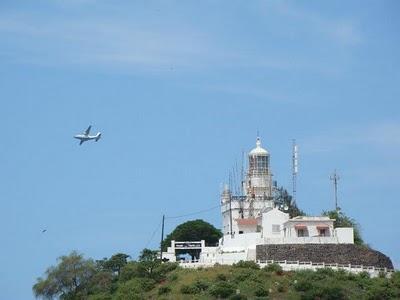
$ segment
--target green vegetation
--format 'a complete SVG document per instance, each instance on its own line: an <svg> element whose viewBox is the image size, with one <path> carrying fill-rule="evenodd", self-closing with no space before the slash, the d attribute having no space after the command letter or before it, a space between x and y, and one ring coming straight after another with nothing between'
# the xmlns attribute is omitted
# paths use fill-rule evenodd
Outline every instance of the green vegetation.
<svg viewBox="0 0 400 300"><path fill-rule="evenodd" d="M162 243L163 251L166 251L168 246L170 246L172 240L181 241L196 241L205 240L206 246L213 246L217 244L222 235L221 231L217 229L211 224L200 219L188 221L179 225L164 239ZM187 251L187 253L193 257L197 257L198 253L194 252Z"/></svg>
<svg viewBox="0 0 400 300"><path fill-rule="evenodd" d="M37 298L50 299L80 300L84 299L93 300L167 299L300 299L400 299L400 272L395 272L389 279L383 274L376 278L370 278L367 272L358 275L330 269L321 269L313 271L284 272L279 265L273 264L263 268L252 262L240 262L231 266L224 266L218 265L211 268L183 269L174 263L161 263L156 257L154 251L145 248L142 252L138 261L129 261L126 255L119 253L110 258L95 262L91 259L86 259L80 254L73 252L69 255L60 257L57 265L48 269L45 278L39 278L33 288L34 293Z"/></svg>
<svg viewBox="0 0 400 300"><path fill-rule="evenodd" d="M292 199L294 198L288 193L288 192L285 188L281 187L276 189L276 194L275 199L276 203L282 204L283 206L287 206L288 210L285 212L289 213L290 218L296 217L297 216L306 215L301 209L297 207L296 203L293 203Z"/></svg>
<svg viewBox="0 0 400 300"><path fill-rule="evenodd" d="M353 219L344 214L342 211L338 210L339 211L333 210L331 211L324 211L323 214L324 216L328 216L332 219L335 219L334 224L334 228L341 227L353 227L354 229L354 243L358 245L365 245L363 240L361 236L360 227L358 223Z"/></svg>

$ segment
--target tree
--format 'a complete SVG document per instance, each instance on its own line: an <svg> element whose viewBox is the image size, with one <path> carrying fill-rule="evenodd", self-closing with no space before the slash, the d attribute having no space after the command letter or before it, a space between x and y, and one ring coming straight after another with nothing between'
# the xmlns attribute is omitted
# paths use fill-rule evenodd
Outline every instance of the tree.
<svg viewBox="0 0 400 300"><path fill-rule="evenodd" d="M118 253L114 255L109 259L103 262L102 264L104 268L112 271L113 272L117 273L117 276L119 276L121 268L125 266L127 264L127 260L130 256L126 254L122 253Z"/></svg>
<svg viewBox="0 0 400 300"><path fill-rule="evenodd" d="M135 266L131 266L131 263L130 263L122 269L121 277L124 278L137 274L138 277L146 278L158 282L165 280L166 274L172 271L178 267L178 263L164 262L163 264L159 258L159 251L145 248L142 251L139 257L139 262ZM126 270L127 266L130 270Z"/></svg>
<svg viewBox="0 0 400 300"><path fill-rule="evenodd" d="M70 299L76 297L79 292L84 289L85 286L96 272L95 263L90 259L84 259L83 255L74 251L66 256L62 256L58 258L59 262L57 266L53 266L47 269L46 274L47 278L38 278L36 283L33 287L33 291L36 297L49 298L58 297L62 299Z"/></svg>
<svg viewBox="0 0 400 300"><path fill-rule="evenodd" d="M334 223L334 227L336 228L341 227L353 227L354 231L354 243L358 245L364 245L364 242L361 236L359 224L352 218L351 218L346 215L341 211L332 210L330 211L324 211L323 214L325 216L329 216L329 218L334 219L335 219Z"/></svg>
<svg viewBox="0 0 400 300"><path fill-rule="evenodd" d="M156 250L151 250L146 248L144 249L143 249L139 257L139 263L138 268L142 276L147 276L152 277L155 268L161 264L161 262L158 256L158 251Z"/></svg>
<svg viewBox="0 0 400 300"><path fill-rule="evenodd" d="M213 225L200 219L188 221L179 225L163 240L162 245L163 251L166 251L168 246L170 246L172 240L181 241L196 241L205 240L206 245L215 245L219 240L223 236L220 230L215 228ZM190 252L189 254L193 256Z"/></svg>
<svg viewBox="0 0 400 300"><path fill-rule="evenodd" d="M285 206L289 209L285 212L289 213L291 219L297 216L305 215L305 214L302 210L298 208L296 203L293 203L293 197L289 194L287 190L282 187L276 189L275 194L275 200L276 204Z"/></svg>

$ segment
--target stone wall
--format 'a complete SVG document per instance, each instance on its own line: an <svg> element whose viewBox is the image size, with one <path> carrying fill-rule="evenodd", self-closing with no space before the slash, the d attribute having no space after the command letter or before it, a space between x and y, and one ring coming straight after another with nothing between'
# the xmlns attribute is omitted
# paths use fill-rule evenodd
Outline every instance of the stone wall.
<svg viewBox="0 0 400 300"><path fill-rule="evenodd" d="M393 265L389 257L386 256L380 252L362 246L351 244L270 244L266 245L256 245L256 260L273 260L280 261L284 260L291 261L299 261L303 262L310 261L317 263L331 263L346 264L370 266L393 269Z"/></svg>

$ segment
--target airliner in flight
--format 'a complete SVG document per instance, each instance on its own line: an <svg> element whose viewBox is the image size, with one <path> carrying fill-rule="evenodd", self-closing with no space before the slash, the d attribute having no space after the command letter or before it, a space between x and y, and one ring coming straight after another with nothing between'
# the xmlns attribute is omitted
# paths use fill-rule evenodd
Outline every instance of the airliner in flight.
<svg viewBox="0 0 400 300"><path fill-rule="evenodd" d="M84 134L78 134L73 137L80 140L80 144L78 145L82 145L83 142L90 140L94 140L97 142L101 137L101 132L99 132L95 135L90 135L91 125L82 133Z"/></svg>

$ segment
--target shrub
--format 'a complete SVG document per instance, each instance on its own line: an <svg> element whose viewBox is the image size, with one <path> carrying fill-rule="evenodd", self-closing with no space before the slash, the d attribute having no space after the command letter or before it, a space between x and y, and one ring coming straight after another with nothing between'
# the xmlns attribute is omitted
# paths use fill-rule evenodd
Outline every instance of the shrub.
<svg viewBox="0 0 400 300"><path fill-rule="evenodd" d="M166 278L170 281L176 281L178 278L178 274L174 273L171 274Z"/></svg>
<svg viewBox="0 0 400 300"><path fill-rule="evenodd" d="M394 285L395 286L398 288L400 288L400 271L395 271L397 272L394 272L391 276L390 280Z"/></svg>
<svg viewBox="0 0 400 300"><path fill-rule="evenodd" d="M89 300L112 300L112 296L108 294L104 293L99 293L101 294L90 295L85 299Z"/></svg>
<svg viewBox="0 0 400 300"><path fill-rule="evenodd" d="M121 281L127 281L134 278L134 277L138 277L140 274L140 272L138 268L138 263L136 262L129 262L121 269L119 279Z"/></svg>
<svg viewBox="0 0 400 300"><path fill-rule="evenodd" d="M265 297L269 295L269 291L265 288L261 286L257 287L254 293L255 296L260 297Z"/></svg>
<svg viewBox="0 0 400 300"><path fill-rule="evenodd" d="M390 299L400 299L400 290L395 288L394 287L391 280L385 278L381 278L377 277L379 278L374 278L373 280L369 280L369 283L367 287L368 290L367 294L367 298L372 300L373 299L381 300Z"/></svg>
<svg viewBox="0 0 400 300"><path fill-rule="evenodd" d="M158 266L157 269L158 271L164 273L168 273L178 268L179 266L179 264L177 263L169 262L165 262Z"/></svg>
<svg viewBox="0 0 400 300"><path fill-rule="evenodd" d="M340 270L334 271L334 275L337 276L335 277L341 280L345 280L349 279L352 280L355 278L351 278L350 279L349 274L353 274L354 276L354 274L343 269L338 269Z"/></svg>
<svg viewBox="0 0 400 300"><path fill-rule="evenodd" d="M285 292L286 290L285 286L281 284L279 285L278 286L277 291L281 293Z"/></svg>
<svg viewBox="0 0 400 300"><path fill-rule="evenodd" d="M235 264L233 264L233 267L238 268L243 268L256 269L260 269L259 265L256 262L252 261L244 261L242 260Z"/></svg>
<svg viewBox="0 0 400 300"><path fill-rule="evenodd" d="M244 295L238 294L236 294L232 296L228 299L233 300L247 300L247 297Z"/></svg>
<svg viewBox="0 0 400 300"><path fill-rule="evenodd" d="M135 281L137 281L140 285L143 290L145 291L149 291L153 289L156 283L153 279L149 278L136 278L132 280Z"/></svg>
<svg viewBox="0 0 400 300"><path fill-rule="evenodd" d="M210 294L216 297L226 298L233 294L235 291L234 287L228 282L224 281L220 281L218 282L210 288Z"/></svg>
<svg viewBox="0 0 400 300"><path fill-rule="evenodd" d="M341 287L337 286L326 286L322 288L322 299L337 300L339 300L346 299L346 294Z"/></svg>
<svg viewBox="0 0 400 300"><path fill-rule="evenodd" d="M209 283L203 280L199 279L197 279L194 283L193 285L201 291L206 291L209 287Z"/></svg>
<svg viewBox="0 0 400 300"><path fill-rule="evenodd" d="M226 274L220 273L216 275L216 279L220 281L225 281L227 280L227 276L225 275Z"/></svg>
<svg viewBox="0 0 400 300"><path fill-rule="evenodd" d="M336 271L330 268L319 268L321 269L317 269L315 272L316 275L321 278L330 277L334 277L336 275Z"/></svg>
<svg viewBox="0 0 400 300"><path fill-rule="evenodd" d="M183 294L192 294L192 295L200 293L200 289L194 285L182 285L180 289L180 292Z"/></svg>
<svg viewBox="0 0 400 300"><path fill-rule="evenodd" d="M166 294L171 292L171 288L168 286L161 286L158 290L158 295L161 295Z"/></svg>
<svg viewBox="0 0 400 300"><path fill-rule="evenodd" d="M234 274L233 272L233 276L232 280L236 283L239 283L244 281L248 279L253 276L254 271L250 269L238 269L240 270L235 270Z"/></svg>
<svg viewBox="0 0 400 300"><path fill-rule="evenodd" d="M274 272L278 275L282 275L283 274L283 270L281 266L279 264L273 263L271 264L270 264L264 267L264 270L268 272Z"/></svg>
<svg viewBox="0 0 400 300"><path fill-rule="evenodd" d="M380 271L378 275L379 278L386 278L386 273L382 271Z"/></svg>
<svg viewBox="0 0 400 300"><path fill-rule="evenodd" d="M347 277L347 279L353 281L357 279L357 277L354 273L348 272Z"/></svg>
<svg viewBox="0 0 400 300"><path fill-rule="evenodd" d="M362 272L361 272L357 275L361 278L364 279L368 279L370 278L370 274L368 272L364 271Z"/></svg>
<svg viewBox="0 0 400 300"><path fill-rule="evenodd" d="M167 262L165 263L159 264L149 273L151 274L146 274L151 278L152 278L158 282L165 280L168 273L174 270L178 267L178 264L176 263Z"/></svg>
<svg viewBox="0 0 400 300"><path fill-rule="evenodd" d="M307 300L311 299L332 300L342 300L347 299L346 294L342 288L338 286L333 286L330 284L326 284L328 285L318 286L313 286L313 288L308 290L301 295L301 299Z"/></svg>
<svg viewBox="0 0 400 300"><path fill-rule="evenodd" d="M93 276L89 281L86 288L89 294L97 294L106 293L110 292L113 284L113 277L111 273L109 272L101 271L97 273L93 275Z"/></svg>
<svg viewBox="0 0 400 300"><path fill-rule="evenodd" d="M118 300L124 300L128 299L132 300L141 299L143 298L143 293L142 295L143 288L140 283L137 279L133 279L123 283L118 287L115 298Z"/></svg>
<svg viewBox="0 0 400 300"><path fill-rule="evenodd" d="M306 280L302 279L304 280L300 280L296 283L295 283L294 287L296 291L302 291L304 292L313 289L313 286L311 281L310 280Z"/></svg>

